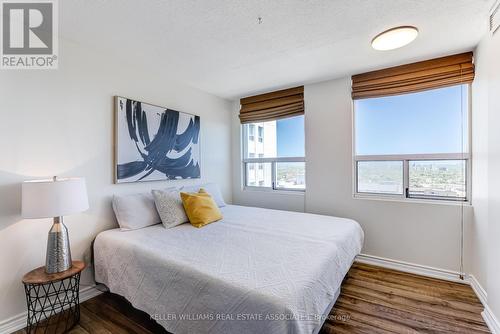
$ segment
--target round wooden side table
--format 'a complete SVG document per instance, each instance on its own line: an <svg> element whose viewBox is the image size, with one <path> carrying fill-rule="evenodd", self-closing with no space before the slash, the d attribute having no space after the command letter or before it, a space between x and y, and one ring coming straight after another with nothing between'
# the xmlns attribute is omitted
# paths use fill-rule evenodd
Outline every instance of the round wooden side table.
<svg viewBox="0 0 500 334"><path fill-rule="evenodd" d="M79 291L80 276L82 271L86 266L84 262L80 261L72 261L72 267L65 271L52 274L45 273L45 267L40 267L31 271L23 276L22 280L24 285L26 296L28 312L27 325L26 331L28 334L37 332L46 333L64 333L78 323L80 318Z"/></svg>

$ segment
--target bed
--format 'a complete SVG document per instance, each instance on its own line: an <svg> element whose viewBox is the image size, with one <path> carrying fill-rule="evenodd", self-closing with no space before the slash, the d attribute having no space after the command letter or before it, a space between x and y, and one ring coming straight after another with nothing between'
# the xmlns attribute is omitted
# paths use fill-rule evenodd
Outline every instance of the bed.
<svg viewBox="0 0 500 334"><path fill-rule="evenodd" d="M361 250L364 236L359 224L352 220L320 215L229 205L222 208L223 220L198 229L187 223L167 230L160 224L133 231L108 230L98 234L94 244L95 276L97 282L106 285L110 291L126 298L134 307L146 312L171 333L284 333L303 334L317 333L339 294L341 283L356 256Z"/></svg>

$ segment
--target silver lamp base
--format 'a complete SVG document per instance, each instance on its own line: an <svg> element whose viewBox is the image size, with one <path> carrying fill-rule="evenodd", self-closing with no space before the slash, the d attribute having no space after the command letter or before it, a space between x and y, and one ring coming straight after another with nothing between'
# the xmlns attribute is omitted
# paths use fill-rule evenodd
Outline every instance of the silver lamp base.
<svg viewBox="0 0 500 334"><path fill-rule="evenodd" d="M63 223L63 217L54 217L54 222L48 234L45 271L50 274L64 271L69 269L72 267L72 263L68 231L67 227Z"/></svg>

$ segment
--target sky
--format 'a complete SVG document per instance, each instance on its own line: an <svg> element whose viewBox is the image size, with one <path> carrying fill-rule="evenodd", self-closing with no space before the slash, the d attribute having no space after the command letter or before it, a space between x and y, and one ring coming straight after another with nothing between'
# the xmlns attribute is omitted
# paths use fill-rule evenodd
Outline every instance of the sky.
<svg viewBox="0 0 500 334"><path fill-rule="evenodd" d="M277 121L277 153L278 157L304 157L305 147L304 132L304 116L295 116L297 117L288 118Z"/></svg>
<svg viewBox="0 0 500 334"><path fill-rule="evenodd" d="M463 139L467 144L467 86L455 86L409 94L387 97L356 100L355 107L356 155L362 155L456 153L462 153L461 143ZM305 156L304 123L304 116L298 116L277 121L277 149L278 157L300 157Z"/></svg>
<svg viewBox="0 0 500 334"><path fill-rule="evenodd" d="M412 154L441 153L461 153L462 131L463 126L464 142L467 142L467 115L468 111L467 92L467 86L456 86L397 96L355 100L356 155ZM462 105L462 96L464 101Z"/></svg>

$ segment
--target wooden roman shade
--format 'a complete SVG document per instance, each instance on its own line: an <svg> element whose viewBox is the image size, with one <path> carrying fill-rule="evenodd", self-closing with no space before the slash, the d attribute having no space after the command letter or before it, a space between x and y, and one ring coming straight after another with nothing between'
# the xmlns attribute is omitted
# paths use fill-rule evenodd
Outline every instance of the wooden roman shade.
<svg viewBox="0 0 500 334"><path fill-rule="evenodd" d="M460 54L424 61L380 70L356 75L352 76L352 98L357 99L377 97L401 94L414 92L460 84L471 83L474 78L473 52Z"/></svg>
<svg viewBox="0 0 500 334"><path fill-rule="evenodd" d="M264 94L243 98L240 101L241 107L239 116L241 123L259 122L268 121L304 114L304 101L303 86L282 90Z"/></svg>

